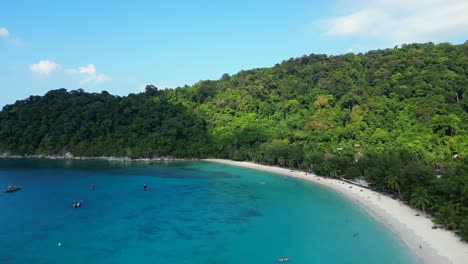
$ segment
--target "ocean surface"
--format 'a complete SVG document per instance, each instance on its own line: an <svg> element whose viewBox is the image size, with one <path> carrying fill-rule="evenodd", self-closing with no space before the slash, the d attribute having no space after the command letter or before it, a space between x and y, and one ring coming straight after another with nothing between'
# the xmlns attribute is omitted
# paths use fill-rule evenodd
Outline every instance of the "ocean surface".
<svg viewBox="0 0 468 264"><path fill-rule="evenodd" d="M199 161L162 163L152 163L92 161L32 160L0 160L0 186L3 190L9 185L20 185L22 189L14 193L0 193L0 263L112 263L201 263L205 264L238 263L248 264L277 263L279 257L288 257L291 263L317 263L402 264L417 263L415 258L397 237L360 208L338 194L311 183L263 172L213 163ZM74 200L84 200L82 208L72 208ZM146 183L149 187L148 192L142 189ZM95 184L95 191L89 188Z"/></svg>

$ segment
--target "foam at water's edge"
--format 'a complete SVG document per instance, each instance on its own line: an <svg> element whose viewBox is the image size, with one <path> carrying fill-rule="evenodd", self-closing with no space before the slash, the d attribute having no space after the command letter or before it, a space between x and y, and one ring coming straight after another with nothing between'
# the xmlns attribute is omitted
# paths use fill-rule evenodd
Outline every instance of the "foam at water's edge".
<svg viewBox="0 0 468 264"><path fill-rule="evenodd" d="M415 215L423 214L389 197L384 196L367 189L345 183L338 180L328 179L315 175L283 168L268 166L247 162L238 162L227 160L209 159L207 161L220 163L265 171L289 176L299 178L319 184L338 192L368 211L369 214L382 223L400 238L411 251L424 263L450 263L454 264L458 263L463 264L468 257L468 244L461 242L459 238L449 231L439 229L435 230L431 228L433 224L430 219Z"/></svg>

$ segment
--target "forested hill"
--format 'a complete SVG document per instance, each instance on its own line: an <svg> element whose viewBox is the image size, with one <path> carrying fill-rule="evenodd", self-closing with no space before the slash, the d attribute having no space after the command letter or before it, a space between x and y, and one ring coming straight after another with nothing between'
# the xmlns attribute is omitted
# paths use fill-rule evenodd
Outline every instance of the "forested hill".
<svg viewBox="0 0 468 264"><path fill-rule="evenodd" d="M34 96L5 107L0 115L0 151L18 154L52 154L70 152L76 155L112 155L137 157L159 155L168 155L198 157L213 156L240 159L250 159L260 155L270 147L293 148L305 157L309 153L335 153L337 148L353 153L373 151L378 152L404 147L430 161L442 161L467 150L467 102L463 96L467 83L468 45L432 44L410 44L401 48L372 51L360 55L348 54L340 56L312 55L286 61L271 68L242 71L233 76L225 75L218 81L202 81L190 87L159 91L153 86L148 86L145 93L123 97L113 96L106 92L91 94L78 90L68 92L64 89L54 90L41 97Z"/></svg>
<svg viewBox="0 0 468 264"><path fill-rule="evenodd" d="M21 154L62 154L70 152L77 156L119 156L142 157L162 156L226 158L310 169L319 174L332 177L344 175L350 177L363 176L380 190L392 192L418 207L433 212L439 222L452 229L458 230L468 241L468 164L467 103L465 90L468 85L468 44L457 45L428 43L404 45L399 48L371 51L365 54L333 56L313 54L285 61L270 68L247 70L232 76L226 74L216 81L200 81L196 85L167 90L159 90L153 86L147 86L146 92L123 97L113 96L106 92L89 94L81 90L68 91L64 89L54 90L43 96L33 96L4 107L0 114L0 153Z"/></svg>
<svg viewBox="0 0 468 264"><path fill-rule="evenodd" d="M341 153L383 152L403 148L430 162L441 162L457 154L462 155L467 151L467 102L464 91L467 86L468 45L432 44L407 44L400 48L381 50L356 55L351 53L339 56L311 55L285 61L270 68L242 71L232 77L226 74L218 81L201 81L195 85L171 90L159 90L153 86L148 86L145 93L134 94L124 97L113 96L106 92L89 94L81 90L68 91L64 89L50 91L44 96L34 96L7 106L0 113L0 151L15 154L53 154L69 152L87 156L106 155L138 157L160 155L171 155L185 157L202 157L211 156L238 159L265 159L277 163L280 156L292 163L290 155L270 153L272 148L297 154L294 163L301 161L312 153L328 153L337 154L336 149L342 149Z"/></svg>

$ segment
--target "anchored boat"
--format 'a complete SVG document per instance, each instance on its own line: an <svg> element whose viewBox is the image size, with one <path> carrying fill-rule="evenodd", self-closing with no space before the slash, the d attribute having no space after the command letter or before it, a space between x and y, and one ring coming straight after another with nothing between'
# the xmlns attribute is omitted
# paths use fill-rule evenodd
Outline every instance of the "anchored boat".
<svg viewBox="0 0 468 264"><path fill-rule="evenodd" d="M15 192L21 189L21 188L22 187L18 186L12 185L14 186L8 186L8 188L3 191L5 192Z"/></svg>

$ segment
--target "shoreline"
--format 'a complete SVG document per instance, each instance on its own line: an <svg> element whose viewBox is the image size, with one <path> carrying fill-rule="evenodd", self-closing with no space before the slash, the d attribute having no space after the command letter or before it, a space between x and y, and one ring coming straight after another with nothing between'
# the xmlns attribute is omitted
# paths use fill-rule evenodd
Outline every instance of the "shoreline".
<svg viewBox="0 0 468 264"><path fill-rule="evenodd" d="M185 161L190 160L185 158L175 158L171 156L160 156L162 157L157 156L150 158L133 158L126 156L121 157L119 156L89 156L91 157L85 156L81 157L79 156L75 156L70 153L63 155L47 155L43 154L35 155L10 155L5 153L0 155L0 159L37 159L60 160L100 160L109 161L132 162L149 162L172 161Z"/></svg>
<svg viewBox="0 0 468 264"><path fill-rule="evenodd" d="M418 259L420 263L435 264L464 264L468 258L468 243L464 243L454 233L444 229L432 229L433 223L430 218L423 216L423 213L387 196L378 193L366 188L355 185L336 179L326 178L309 173L285 168L264 165L243 161L235 161L219 159L202 159L205 161L246 168L264 171L309 181L334 191L340 194L362 208L376 220L384 225L400 239L406 246Z"/></svg>

